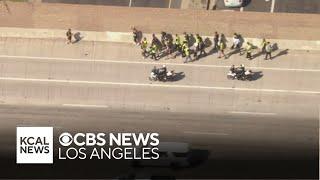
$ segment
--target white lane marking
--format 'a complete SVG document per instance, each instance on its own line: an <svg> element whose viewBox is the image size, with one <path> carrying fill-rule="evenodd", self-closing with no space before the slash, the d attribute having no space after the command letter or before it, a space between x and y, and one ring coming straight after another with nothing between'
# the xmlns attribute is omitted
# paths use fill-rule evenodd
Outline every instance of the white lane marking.
<svg viewBox="0 0 320 180"><path fill-rule="evenodd" d="M62 104L62 106L77 107L85 107L100 108L109 108L109 106L103 105L97 105L83 104Z"/></svg>
<svg viewBox="0 0 320 180"><path fill-rule="evenodd" d="M80 84L92 84L109 85L130 86L136 86L157 87L161 87L176 88L197 89L203 89L224 90L231 90L246 91L267 92L289 93L306 94L315 94L319 95L320 91L310 91L292 90L270 89L266 89L244 88L223 87L207 86L192 86L188 85L164 84L155 84L149 83L151 84L143 83L129 83L115 82L93 81L89 81L69 80L47 79L22 78L8 77L0 77L0 80L12 81L16 81L37 82L58 83L69 83Z"/></svg>
<svg viewBox="0 0 320 180"><path fill-rule="evenodd" d="M225 133L210 132L204 132L190 131L185 131L182 133L186 134L190 134L203 135L215 135L226 136L230 134Z"/></svg>
<svg viewBox="0 0 320 180"><path fill-rule="evenodd" d="M271 5L271 7L270 12L273 13L274 12L275 4L275 0L272 0Z"/></svg>
<svg viewBox="0 0 320 180"><path fill-rule="evenodd" d="M228 113L234 114L238 114L253 115L276 115L276 113L272 113L258 112L253 112L239 111L231 111Z"/></svg>
<svg viewBox="0 0 320 180"><path fill-rule="evenodd" d="M189 64L171 63L159 62L149 61L151 62L135 61L115 60L94 59L78 58L69 58L49 57L28 56L18 56L4 55L0 55L0 58L17 58L14 60L21 59L28 59L35 60L33 59L43 60L64 61L68 61L89 62L97 62L112 63L133 64L155 65L162 65L164 64L172 66L182 66L197 67L201 67L222 68L230 68L230 66L216 65L193 64ZM268 68L269 67L256 67L252 66L247 68L254 69L268 70L287 71L294 71L315 72L320 72L320 69L309 69L289 68L276 68L272 67Z"/></svg>

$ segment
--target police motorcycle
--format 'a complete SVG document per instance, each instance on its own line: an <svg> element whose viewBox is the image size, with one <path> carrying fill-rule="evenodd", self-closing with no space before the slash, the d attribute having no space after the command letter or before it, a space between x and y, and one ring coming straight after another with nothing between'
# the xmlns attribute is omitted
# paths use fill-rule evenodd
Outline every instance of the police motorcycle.
<svg viewBox="0 0 320 180"><path fill-rule="evenodd" d="M253 72L250 70L245 70L245 68L243 64L239 67L236 67L235 69L234 65L232 65L227 75L227 79L233 80L237 79L238 80L247 81L245 80L251 81L253 76Z"/></svg>
<svg viewBox="0 0 320 180"><path fill-rule="evenodd" d="M149 78L150 81L162 81L164 82L169 80L169 81L174 79L175 73L173 70L169 71L167 71L166 67L164 64L162 68L158 68L154 67L151 72Z"/></svg>

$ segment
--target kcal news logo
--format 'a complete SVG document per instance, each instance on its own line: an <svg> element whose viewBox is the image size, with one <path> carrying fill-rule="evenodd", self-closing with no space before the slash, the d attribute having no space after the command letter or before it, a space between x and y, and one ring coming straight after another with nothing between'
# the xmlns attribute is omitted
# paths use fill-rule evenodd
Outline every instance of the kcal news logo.
<svg viewBox="0 0 320 180"><path fill-rule="evenodd" d="M19 164L52 164L53 162L53 127L17 127L16 130L16 163Z"/></svg>

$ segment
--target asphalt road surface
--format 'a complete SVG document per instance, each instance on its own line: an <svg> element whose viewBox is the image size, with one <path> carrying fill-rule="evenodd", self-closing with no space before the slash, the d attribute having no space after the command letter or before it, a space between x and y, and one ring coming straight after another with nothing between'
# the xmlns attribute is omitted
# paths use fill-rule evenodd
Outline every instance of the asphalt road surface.
<svg viewBox="0 0 320 180"><path fill-rule="evenodd" d="M15 126L54 126L56 135L66 131L73 132L159 132L161 141L170 142L188 142L192 149L196 150L206 157L204 162L192 168L184 169L174 172L177 177L201 178L226 177L232 178L241 177L251 178L258 177L273 177L284 178L293 177L300 178L313 176L316 168L311 166L316 165L318 154L318 117L298 118L289 114L285 117L263 114L258 115L250 114L227 113L221 112L213 114L173 113L112 110L99 107L67 107L23 106L0 105L1 140L1 162L2 172L0 177L10 176L20 178L24 177L35 178L34 174L29 176L33 171L32 166L14 166L15 132ZM127 172L149 171L149 169L135 169L127 162L112 163L112 168L110 162L90 162L86 165L82 162L74 161L63 163L55 158L55 167L42 168L43 172L36 177L46 178L55 177L71 177L75 178L80 177L86 178L99 177L116 177ZM77 162L81 164L81 169L87 169L85 174L77 171L78 166Z"/></svg>
<svg viewBox="0 0 320 180"><path fill-rule="evenodd" d="M263 0L246 0L243 8L229 8L224 6L224 4L223 0L218 0L217 5L217 10L228 10L241 11L239 10L245 11L266 12L270 12L273 8L273 12L290 13L320 13L320 1L316 0L267 0L269 1ZM274 2L274 7L272 7L272 2Z"/></svg>
<svg viewBox="0 0 320 180"><path fill-rule="evenodd" d="M78 4L89 4L100 5L119 6L129 6L130 4L130 0L43 0L43 2L50 3L59 3ZM164 8L168 8L169 6L169 0L160 0L162 1L156 0L132 0L131 5L131 7L149 7ZM180 8L181 4L181 0L174 0L173 2L172 0L171 8Z"/></svg>
<svg viewBox="0 0 320 180"><path fill-rule="evenodd" d="M81 41L75 44L67 45L64 40L2 38L0 42L0 109L1 177L35 178L34 172L42 172L37 174L39 178L106 178L115 177L131 172L138 173L167 170L176 177L189 178L294 178L298 179L318 177L318 144L320 88L319 80L320 66L318 62L320 52L281 50L274 52L274 61L266 61L258 54L251 62L238 54L232 54L228 60L218 60L215 53L191 63L183 64L181 58L162 60L156 62L141 58L140 49L132 44ZM129 161L58 161L52 166L16 166L15 161L15 126L53 126L56 134L64 131L75 132L159 132L161 141L188 142L194 151L201 155L202 162L190 168L177 170L165 168L161 170L152 168L134 168ZM254 81L232 81L225 78L231 64L241 63L254 70L257 74ZM158 66L167 63L168 69L173 69L179 74L173 82L151 82L147 79L151 69L154 65Z"/></svg>
<svg viewBox="0 0 320 180"><path fill-rule="evenodd" d="M243 8L229 8L224 6L223 0L218 0L216 6L217 10L245 11L266 12L270 12L273 8L273 12L292 13L320 13L320 1L316 0L245 0ZM43 2L50 3L58 3L81 4L92 4L98 5L121 6L129 6L130 2L129 0L43 0ZM164 0L160 1L156 0L132 0L131 7L148 7L165 8L169 8L169 0ZM170 8L181 8L181 0L173 0ZM274 4L274 6L271 5Z"/></svg>

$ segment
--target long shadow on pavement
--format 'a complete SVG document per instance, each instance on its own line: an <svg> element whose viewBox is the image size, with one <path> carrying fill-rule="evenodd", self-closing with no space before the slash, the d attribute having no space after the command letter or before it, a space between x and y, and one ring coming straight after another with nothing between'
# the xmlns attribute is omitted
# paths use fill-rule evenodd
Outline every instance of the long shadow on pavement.
<svg viewBox="0 0 320 180"><path fill-rule="evenodd" d="M251 81L254 81L259 79L263 77L262 71L256 71L258 72L253 72L252 78Z"/></svg>

